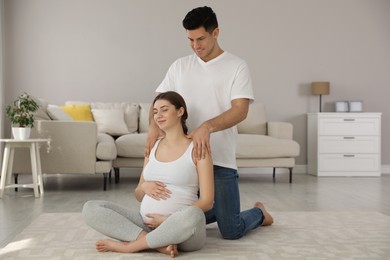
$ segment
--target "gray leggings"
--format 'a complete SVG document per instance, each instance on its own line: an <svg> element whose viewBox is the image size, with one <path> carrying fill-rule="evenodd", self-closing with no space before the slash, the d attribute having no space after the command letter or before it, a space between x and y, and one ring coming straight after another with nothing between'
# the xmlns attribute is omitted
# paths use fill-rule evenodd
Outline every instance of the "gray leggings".
<svg viewBox="0 0 390 260"><path fill-rule="evenodd" d="M147 243L150 248L157 248L173 244L178 245L178 249L182 251L193 251L201 249L204 245L206 236L206 228L204 212L199 208L195 206L188 206L176 212L167 218L160 226L153 230L149 229L144 223L139 211L129 209L108 201L95 200L86 202L84 205L82 213L86 223L93 228L103 234L115 239L122 241L135 241L143 229L147 233L146 239Z"/></svg>

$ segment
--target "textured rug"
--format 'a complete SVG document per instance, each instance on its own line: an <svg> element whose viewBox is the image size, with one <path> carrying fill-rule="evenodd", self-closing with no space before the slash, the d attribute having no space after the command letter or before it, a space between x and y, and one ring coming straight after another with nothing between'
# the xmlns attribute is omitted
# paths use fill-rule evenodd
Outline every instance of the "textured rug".
<svg viewBox="0 0 390 260"><path fill-rule="evenodd" d="M306 259L390 259L390 217L376 212L272 212L275 221L274 225L253 231L240 240L230 241L221 239L216 225L208 225L206 246L200 251L180 254L178 258L185 259ZM47 213L41 215L10 243L0 251L0 259L145 259L168 258L167 256L151 251L134 254L104 253L95 252L94 245L95 241L105 237L88 227L84 222L80 213Z"/></svg>

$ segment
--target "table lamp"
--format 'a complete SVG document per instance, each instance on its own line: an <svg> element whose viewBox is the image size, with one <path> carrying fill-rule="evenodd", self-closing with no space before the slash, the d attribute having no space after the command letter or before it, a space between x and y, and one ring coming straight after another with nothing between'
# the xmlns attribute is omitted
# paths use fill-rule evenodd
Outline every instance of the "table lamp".
<svg viewBox="0 0 390 260"><path fill-rule="evenodd" d="M322 95L328 95L330 92L330 83L328 82L312 82L311 87L311 91L312 95L319 95L320 100L319 103L319 112L322 112Z"/></svg>

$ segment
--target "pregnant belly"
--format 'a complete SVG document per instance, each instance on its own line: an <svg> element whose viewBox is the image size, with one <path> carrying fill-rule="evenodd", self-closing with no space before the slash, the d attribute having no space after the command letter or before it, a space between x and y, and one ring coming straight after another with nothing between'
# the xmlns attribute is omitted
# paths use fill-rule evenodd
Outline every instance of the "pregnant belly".
<svg viewBox="0 0 390 260"><path fill-rule="evenodd" d="M151 220L145 214L158 214L166 216L166 215L170 215L175 212L184 207L192 205L193 202L197 200L197 196L194 194L176 192L171 190L172 192L171 197L165 200L156 200L149 196L145 195L142 201L140 208L140 212L142 216L144 221Z"/></svg>

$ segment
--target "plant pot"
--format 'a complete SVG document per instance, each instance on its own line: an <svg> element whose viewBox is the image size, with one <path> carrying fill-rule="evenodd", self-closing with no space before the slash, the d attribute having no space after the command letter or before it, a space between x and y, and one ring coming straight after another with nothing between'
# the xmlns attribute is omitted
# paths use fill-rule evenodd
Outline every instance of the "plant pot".
<svg viewBox="0 0 390 260"><path fill-rule="evenodd" d="M31 129L30 127L12 127L12 132L14 139L19 140L24 140L29 139L30 135Z"/></svg>

